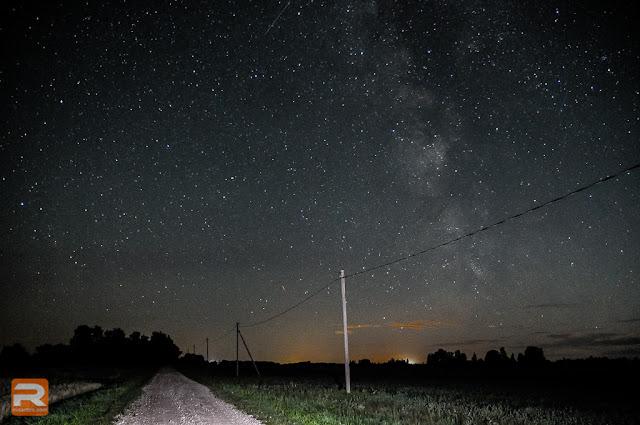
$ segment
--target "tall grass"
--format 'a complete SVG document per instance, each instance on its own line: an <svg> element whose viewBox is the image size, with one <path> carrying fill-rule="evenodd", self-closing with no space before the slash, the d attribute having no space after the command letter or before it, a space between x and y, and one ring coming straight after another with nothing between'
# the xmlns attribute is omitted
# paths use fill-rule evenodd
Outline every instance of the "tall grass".
<svg viewBox="0 0 640 425"><path fill-rule="evenodd" d="M107 378L103 386L95 391L74 397L55 403L50 403L49 414L45 416L23 417L9 416L1 423L10 425L19 424L43 424L51 425L58 424L81 425L88 424L105 425L114 423L117 415L123 413L127 407L141 395L143 386L151 379L155 370L145 370L118 374Z"/></svg>
<svg viewBox="0 0 640 425"><path fill-rule="evenodd" d="M94 382L87 382L80 381L76 382L71 382L56 384L49 386L49 404L51 404L89 392L95 391L103 386L103 384ZM0 398L0 420L11 415L11 398L10 393L1 397Z"/></svg>
<svg viewBox="0 0 640 425"><path fill-rule="evenodd" d="M268 424L274 425L291 424L330 424L369 425L406 424L548 424L552 425L579 424L637 424L638 417L622 412L599 412L577 409L573 406L539 398L528 398L521 394L486 392L480 388L455 387L376 384L354 385L351 394L347 394L330 381L302 379L243 379L210 377L191 372L190 376L210 387L215 394Z"/></svg>

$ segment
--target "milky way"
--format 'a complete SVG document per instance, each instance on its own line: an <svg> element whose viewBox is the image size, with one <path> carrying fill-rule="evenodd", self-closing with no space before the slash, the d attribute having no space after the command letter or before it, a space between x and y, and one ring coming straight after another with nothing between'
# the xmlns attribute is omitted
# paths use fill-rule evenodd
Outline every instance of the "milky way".
<svg viewBox="0 0 640 425"><path fill-rule="evenodd" d="M638 18L630 6L499 3L291 1L287 2L191 2L19 4L4 7L2 21L3 55L0 82L4 123L1 140L0 344L22 343L30 349L44 343L67 342L76 326L83 324L143 332L166 331L185 351L194 345L201 355L208 337L212 359L234 357L233 327L267 320L329 285L297 308L243 332L256 359L278 361L341 361L341 314L338 276L341 269L351 275L442 244L438 249L346 279L352 356L382 361L392 357L422 361L439 347L479 355L502 346L516 354L529 345L541 346L549 357L636 356L640 353L639 208L640 182L637 169L451 244L444 243L496 223L640 163L639 46L632 30Z"/></svg>

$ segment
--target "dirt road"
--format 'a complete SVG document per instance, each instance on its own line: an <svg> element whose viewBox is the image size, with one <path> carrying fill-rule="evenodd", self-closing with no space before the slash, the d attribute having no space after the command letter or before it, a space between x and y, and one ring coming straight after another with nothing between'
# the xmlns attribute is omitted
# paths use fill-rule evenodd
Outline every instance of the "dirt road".
<svg viewBox="0 0 640 425"><path fill-rule="evenodd" d="M215 397L208 388L186 377L174 369L163 368L154 377L149 384L144 387L142 396L127 411L124 415L118 418L117 425L124 425L186 424L216 425L259 425L261 422L239 411L233 406Z"/></svg>

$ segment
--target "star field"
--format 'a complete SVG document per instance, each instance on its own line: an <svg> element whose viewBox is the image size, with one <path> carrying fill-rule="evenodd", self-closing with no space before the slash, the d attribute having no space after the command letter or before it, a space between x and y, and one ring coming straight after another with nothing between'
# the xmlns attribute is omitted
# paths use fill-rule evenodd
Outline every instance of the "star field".
<svg viewBox="0 0 640 425"><path fill-rule="evenodd" d="M334 280L343 268L349 275L427 249L552 200L640 162L639 47L632 30L637 17L629 5L589 5L456 2L322 2L313 0L284 2L95 2L16 3L3 6L1 34L4 42L0 84L4 122L1 139L0 344L20 342L31 348L44 343L67 342L76 326L84 324L148 333L158 330L168 333L183 350L223 336L235 323L252 324L280 313ZM549 357L637 356L640 351L639 210L640 187L637 169L518 218L430 252L347 279L352 358L385 360L391 357L425 361L427 354L442 347L480 354L502 346L516 353L528 345L542 346ZM299 307L267 323L243 331L257 359L279 361L341 361L341 305L338 285L333 285ZM209 346L214 359L233 357L232 337Z"/></svg>

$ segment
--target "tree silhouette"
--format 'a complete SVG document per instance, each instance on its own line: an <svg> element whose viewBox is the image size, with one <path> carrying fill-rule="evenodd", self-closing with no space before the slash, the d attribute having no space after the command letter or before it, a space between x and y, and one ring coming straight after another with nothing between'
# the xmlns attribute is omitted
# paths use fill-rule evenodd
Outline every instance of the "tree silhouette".
<svg viewBox="0 0 640 425"><path fill-rule="evenodd" d="M467 363L467 358L466 354L461 352L459 349L454 352L449 352L443 349L440 349L433 353L427 355L427 364L431 366L435 366L439 367L444 366L449 367L458 366L462 366Z"/></svg>
<svg viewBox="0 0 640 425"><path fill-rule="evenodd" d="M454 354L454 362L458 365L464 365L467 361L467 355L459 350L456 350Z"/></svg>
<svg viewBox="0 0 640 425"><path fill-rule="evenodd" d="M36 363L45 366L65 366L71 363L72 359L70 346L62 344L50 345L52 344L45 344L40 346L36 347L36 352L34 356Z"/></svg>
<svg viewBox="0 0 640 425"><path fill-rule="evenodd" d="M103 329L99 326L90 327L87 325L80 325L75 329L74 334L70 341L70 346L90 346L98 343L102 341L103 335Z"/></svg>
<svg viewBox="0 0 640 425"><path fill-rule="evenodd" d="M518 358L519 362L526 366L540 366L545 364L546 360L542 348L537 347L533 346L528 346L525 350L524 355Z"/></svg>
<svg viewBox="0 0 640 425"><path fill-rule="evenodd" d="M104 332L104 337L101 343L103 347L103 358L104 356L109 363L120 364L127 363L128 357L130 353L128 349L126 336L123 330L119 328L115 328Z"/></svg>
<svg viewBox="0 0 640 425"><path fill-rule="evenodd" d="M445 351L444 349L440 349L433 353L427 355L427 364L431 366L447 366L452 364L454 360L454 353Z"/></svg>
<svg viewBox="0 0 640 425"><path fill-rule="evenodd" d="M100 326L81 325L76 328L68 346L60 344L56 346L46 344L36 348L38 362L42 364L53 365L75 364L84 365L109 365L113 366L169 363L177 360L181 352L169 336L161 332L153 332L150 338L135 331L127 338L124 331L118 327L104 332Z"/></svg>
<svg viewBox="0 0 640 425"><path fill-rule="evenodd" d="M14 368L27 366L30 361L30 356L25 347L18 343L10 346L5 346L0 353L0 367L4 369Z"/></svg>
<svg viewBox="0 0 640 425"><path fill-rule="evenodd" d="M157 363L165 363L177 360L181 353L181 350L177 347L169 336L161 332L153 332L150 340L150 344L152 359Z"/></svg>
<svg viewBox="0 0 640 425"><path fill-rule="evenodd" d="M504 347L501 347L499 352L500 354L500 360L502 363L506 363L509 359L509 358L506 351Z"/></svg>
<svg viewBox="0 0 640 425"><path fill-rule="evenodd" d="M496 350L489 350L486 354L484 360L487 365L492 366L496 366L500 364L501 364L502 357L500 353Z"/></svg>

